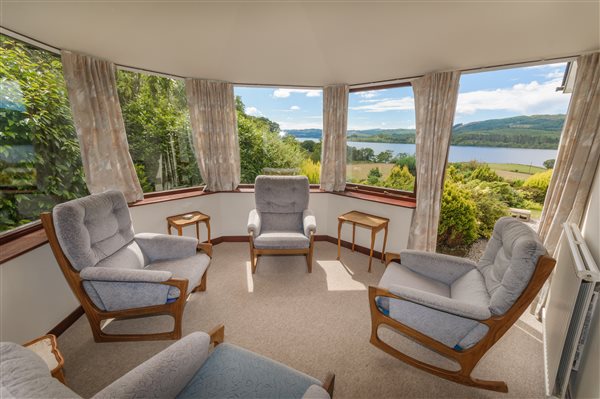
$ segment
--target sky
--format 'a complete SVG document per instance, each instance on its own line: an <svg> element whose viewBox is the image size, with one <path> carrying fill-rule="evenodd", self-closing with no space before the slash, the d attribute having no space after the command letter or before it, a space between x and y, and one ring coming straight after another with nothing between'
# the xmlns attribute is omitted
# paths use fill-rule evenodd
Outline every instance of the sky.
<svg viewBox="0 0 600 399"><path fill-rule="evenodd" d="M560 63L465 74L461 76L458 102L454 123L463 123L522 115L549 114L566 113L570 95L555 91L561 85L566 63ZM235 94L241 96L248 114L266 117L280 124L283 131L293 129L322 128L322 90L309 89L235 87ZM349 101L348 130L407 128L415 128L414 101L412 87L397 88L350 93Z"/></svg>

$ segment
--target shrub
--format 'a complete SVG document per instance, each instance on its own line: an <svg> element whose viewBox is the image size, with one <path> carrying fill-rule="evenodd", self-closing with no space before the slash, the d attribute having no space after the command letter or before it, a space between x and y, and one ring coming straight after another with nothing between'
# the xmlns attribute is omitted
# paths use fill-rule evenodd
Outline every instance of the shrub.
<svg viewBox="0 0 600 399"><path fill-rule="evenodd" d="M320 162L314 162L310 159L305 159L300 166L300 174L308 177L309 183L314 184L318 184L320 181Z"/></svg>
<svg viewBox="0 0 600 399"><path fill-rule="evenodd" d="M410 172L407 166L400 167L396 165L391 169L390 174L385 180L383 184L385 188L386 187L407 191L413 191L414 188L415 178Z"/></svg>
<svg viewBox="0 0 600 399"><path fill-rule="evenodd" d="M476 205L468 191L448 179L445 184L442 198L440 220L438 230L438 244L449 247L464 246L470 246L478 237L478 229L476 216L477 212Z"/></svg>
<svg viewBox="0 0 600 399"><path fill-rule="evenodd" d="M503 181L503 178L497 175L497 173L493 170L486 164L482 164L473 171L471 175L471 179L474 179L489 182L494 182Z"/></svg>
<svg viewBox="0 0 600 399"><path fill-rule="evenodd" d="M537 173L529 177L523 184L523 188L527 193L527 198L539 203L544 203L545 198L546 194L552 175L553 170L550 169L543 172Z"/></svg>
<svg viewBox="0 0 600 399"><path fill-rule="evenodd" d="M479 237L486 238L490 238L494 226L497 220L502 217L508 215L508 205L497 197L490 185L482 184L477 186L471 191L471 195L476 207L477 229L477 233Z"/></svg>
<svg viewBox="0 0 600 399"><path fill-rule="evenodd" d="M556 159L550 159L543 162L543 166L547 169L553 169L555 164Z"/></svg>

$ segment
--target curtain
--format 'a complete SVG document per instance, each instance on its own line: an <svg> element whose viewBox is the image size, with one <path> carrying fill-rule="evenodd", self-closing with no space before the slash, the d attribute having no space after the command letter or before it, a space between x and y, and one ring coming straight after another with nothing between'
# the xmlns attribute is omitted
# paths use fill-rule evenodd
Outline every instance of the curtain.
<svg viewBox="0 0 600 399"><path fill-rule="evenodd" d="M126 133L116 86L115 65L110 62L63 50L62 55L63 71L68 91L68 96L79 141L86 183L90 193L99 193L113 188L123 192L128 203L143 199L143 193L129 151Z"/></svg>
<svg viewBox="0 0 600 399"><path fill-rule="evenodd" d="M191 121L193 142L199 170L208 191L228 191L235 190L240 182L240 156L237 127L237 117L232 83L218 81L194 79L186 79L186 92Z"/></svg>
<svg viewBox="0 0 600 399"><path fill-rule="evenodd" d="M416 120L416 179L418 183L416 198L416 208L413 214L408 243L408 248L427 251L435 251L445 170L458 94L460 71L429 74L412 82L415 100Z"/></svg>
<svg viewBox="0 0 600 399"><path fill-rule="evenodd" d="M348 102L349 89L347 85L342 84L338 85L332 85L324 87L323 94L323 129L320 183L321 189L328 191L344 191L346 183L346 141Z"/></svg>
<svg viewBox="0 0 600 399"><path fill-rule="evenodd" d="M584 214L595 172L597 170L600 156L600 52L578 57L575 83L561 137L557 159L551 181L547 192L538 233L550 255L554 256L561 237L564 222L580 224ZM541 320L541 313L546 301L549 289L549 282L547 282L538 298L531 306L531 311Z"/></svg>

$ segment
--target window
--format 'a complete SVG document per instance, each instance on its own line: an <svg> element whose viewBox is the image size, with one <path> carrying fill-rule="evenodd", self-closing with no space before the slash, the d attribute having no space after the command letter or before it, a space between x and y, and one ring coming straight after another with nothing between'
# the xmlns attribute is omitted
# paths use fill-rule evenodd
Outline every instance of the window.
<svg viewBox="0 0 600 399"><path fill-rule="evenodd" d="M191 140L191 130L185 92L184 81L140 73L120 70L117 73L117 87L128 139L130 153L142 188L145 193L196 186L202 183Z"/></svg>
<svg viewBox="0 0 600 399"><path fill-rule="evenodd" d="M453 131L442 203L438 243L438 251L462 254L472 254L475 259L479 257L478 249L482 250L498 218L514 213L530 214L532 228L537 229L548 186L557 154L557 150L570 96L556 89L561 85L566 63L525 67L462 75ZM482 245L472 245L480 240Z"/></svg>
<svg viewBox="0 0 600 399"><path fill-rule="evenodd" d="M385 187L410 193L414 192L416 171L415 156L415 125L414 102L411 86L400 87L351 92L349 98L347 145L347 182L371 186Z"/></svg>
<svg viewBox="0 0 600 399"><path fill-rule="evenodd" d="M88 194L84 178L78 142L71 115L60 57L51 53L0 34L0 206L0 231L5 231L38 219L40 212L47 211L58 203L84 196Z"/></svg>
<svg viewBox="0 0 600 399"><path fill-rule="evenodd" d="M235 87L238 122L238 131L240 144L241 182L253 184L256 177L261 174L299 174L308 176L310 184L319 183L322 127L322 90L309 89Z"/></svg>

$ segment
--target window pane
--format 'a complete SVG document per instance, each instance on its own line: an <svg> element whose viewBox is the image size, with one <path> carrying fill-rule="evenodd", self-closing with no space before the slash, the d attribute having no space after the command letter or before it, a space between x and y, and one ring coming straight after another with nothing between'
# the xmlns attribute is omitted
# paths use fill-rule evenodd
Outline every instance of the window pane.
<svg viewBox="0 0 600 399"><path fill-rule="evenodd" d="M479 258L498 218L511 214L524 219L536 231L552 172L570 95L555 89L561 86L566 64L557 64L515 68L488 72L465 74L461 77L459 94L442 203L440 225L438 233L438 250L468 256L475 259Z"/></svg>
<svg viewBox="0 0 600 399"><path fill-rule="evenodd" d="M39 218L40 212L49 210L56 204L89 194L84 179L78 142L71 115L60 57L47 51L23 43L6 36L0 35L0 178L0 231L5 231Z"/></svg>
<svg viewBox="0 0 600 399"><path fill-rule="evenodd" d="M416 171L415 158L415 121L413 92L411 87L394 88L356 92L350 93L348 118L347 181L353 183L390 188L410 192L414 191Z"/></svg>
<svg viewBox="0 0 600 399"><path fill-rule="evenodd" d="M258 174L295 174L306 175L311 183L319 183L322 127L322 90L306 89L261 88L235 87L238 118L238 130L240 145L242 183L253 183Z"/></svg>
<svg viewBox="0 0 600 399"><path fill-rule="evenodd" d="M197 186L202 183L192 145L190 123L183 81L134 72L119 70L117 74L117 85L130 151L143 191L147 193L185 187Z"/></svg>

